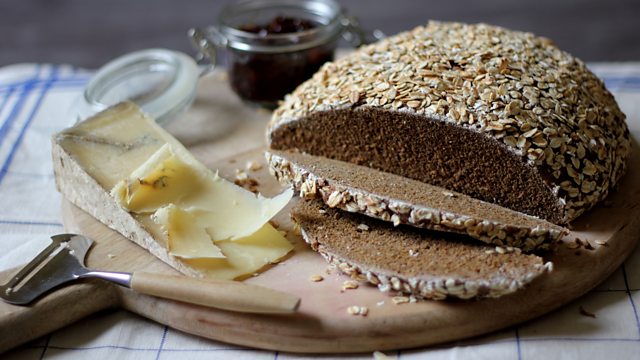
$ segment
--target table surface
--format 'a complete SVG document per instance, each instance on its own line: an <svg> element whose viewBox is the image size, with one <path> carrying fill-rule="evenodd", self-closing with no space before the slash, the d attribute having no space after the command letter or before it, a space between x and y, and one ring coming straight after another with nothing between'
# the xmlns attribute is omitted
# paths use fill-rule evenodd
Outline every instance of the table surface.
<svg viewBox="0 0 640 360"><path fill-rule="evenodd" d="M60 219L60 195L56 192L51 167L49 141L51 134L69 125L72 118L70 109L80 94L91 73L70 66L29 64L0 68L0 205L0 270L19 265L31 258L48 243L48 236L63 231ZM578 359L632 358L640 353L640 321L638 317L640 302L640 250L636 251L610 278L587 295L552 313L530 322L492 334L430 348L387 352L391 356L404 359L420 358L443 359L476 357L521 359L542 358L574 358ZM253 359L272 358L303 359L311 356L248 349L190 336L123 311L114 310L100 313L23 346L2 356L11 359L70 358L117 359L202 358L213 359L240 358ZM189 131L179 125L188 119L216 123L223 131L207 138L207 147L214 146L220 158L263 144L263 130L268 113L258 114L258 120L245 115L248 110L234 97L223 83L223 73L217 73L200 81L198 97L192 109L169 127L179 136L180 131ZM630 127L637 139L640 135L640 63L623 64L591 64L592 69L603 78L627 115ZM358 359L372 358L371 353L348 357ZM323 355L322 359L343 358L339 355ZM11 329L0 329L0 334ZM592 312L596 317L585 316Z"/></svg>

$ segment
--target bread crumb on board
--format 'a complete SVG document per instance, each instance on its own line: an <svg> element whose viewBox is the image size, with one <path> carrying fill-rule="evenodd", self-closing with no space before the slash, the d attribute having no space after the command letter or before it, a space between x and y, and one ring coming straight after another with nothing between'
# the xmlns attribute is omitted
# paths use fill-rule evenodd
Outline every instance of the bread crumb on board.
<svg viewBox="0 0 640 360"><path fill-rule="evenodd" d="M412 295L408 296L394 296L392 299L392 300L395 305L399 305L407 303L415 303L419 300L414 296Z"/></svg>
<svg viewBox="0 0 640 360"><path fill-rule="evenodd" d="M313 282L319 282L324 280L324 277L320 275L313 275L308 279Z"/></svg>
<svg viewBox="0 0 640 360"><path fill-rule="evenodd" d="M393 303L397 305L398 305L411 302L410 301L410 298L406 296L396 296L392 298Z"/></svg>
<svg viewBox="0 0 640 360"><path fill-rule="evenodd" d="M342 291L343 291L351 289L356 289L359 287L359 283L357 281L353 280L346 280L345 282L344 280L342 287Z"/></svg>
<svg viewBox="0 0 640 360"><path fill-rule="evenodd" d="M351 315L357 316L358 315L363 316L367 316L369 311L368 307L364 306L359 306L355 305L347 308L347 312Z"/></svg>
<svg viewBox="0 0 640 360"><path fill-rule="evenodd" d="M244 170L240 169L235 169L235 175L234 184L235 184L255 193L258 191L259 182L253 178L249 176Z"/></svg>
<svg viewBox="0 0 640 360"><path fill-rule="evenodd" d="M261 169L262 169L263 165L258 162L254 160L249 160L251 161L247 161L246 165L246 169L252 171L257 171Z"/></svg>

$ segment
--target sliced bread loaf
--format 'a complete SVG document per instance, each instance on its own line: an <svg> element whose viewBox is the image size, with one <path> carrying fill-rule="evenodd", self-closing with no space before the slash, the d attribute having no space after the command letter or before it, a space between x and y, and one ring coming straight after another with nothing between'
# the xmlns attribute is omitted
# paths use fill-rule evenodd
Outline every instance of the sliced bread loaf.
<svg viewBox="0 0 640 360"><path fill-rule="evenodd" d="M442 233L404 226L394 227L389 223L363 216L332 209L316 200L306 201L301 200L292 208L292 218L300 226L303 237L307 243L341 271L354 277L375 284L383 293L392 290L430 299L442 299L449 297L467 299L477 297L499 297L516 291L547 271L552 270L552 263L546 263L538 256L525 254L514 248L498 248L473 242L466 236L449 233Z"/></svg>
<svg viewBox="0 0 640 360"><path fill-rule="evenodd" d="M366 166L439 186L559 224L566 224L604 198L624 173L631 146L625 117L603 83L578 59L558 49L548 40L530 34L482 24L473 25L433 22L424 27L419 27L361 48L348 56L326 65L309 80L297 88L274 113L267 132L269 148L279 150L292 149Z"/></svg>
<svg viewBox="0 0 640 360"><path fill-rule="evenodd" d="M517 247L526 251L547 248L568 232L566 229L540 219L422 182L358 165L292 151L273 151L266 153L267 161L273 173L281 183L291 184L302 198L319 198L330 207L336 207L347 211L360 213L376 218L392 222L395 226L404 224L431 229L461 233L491 244Z"/></svg>

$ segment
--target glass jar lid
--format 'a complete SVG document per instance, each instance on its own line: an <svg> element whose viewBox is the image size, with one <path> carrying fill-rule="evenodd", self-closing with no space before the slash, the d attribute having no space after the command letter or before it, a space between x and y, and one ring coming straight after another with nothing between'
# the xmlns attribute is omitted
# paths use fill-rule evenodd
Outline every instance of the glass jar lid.
<svg viewBox="0 0 640 360"><path fill-rule="evenodd" d="M177 114L187 109L194 102L199 74L198 67L194 59L183 53L165 49L148 49L127 54L113 60L98 70L86 87L83 96L83 102L78 110L78 118L83 119L127 99L137 104L160 124L164 124Z"/></svg>

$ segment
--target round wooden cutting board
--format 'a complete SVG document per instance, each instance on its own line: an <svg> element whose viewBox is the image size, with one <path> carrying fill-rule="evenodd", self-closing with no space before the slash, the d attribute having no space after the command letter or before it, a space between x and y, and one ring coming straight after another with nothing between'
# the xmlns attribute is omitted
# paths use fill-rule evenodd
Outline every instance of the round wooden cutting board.
<svg viewBox="0 0 640 360"><path fill-rule="evenodd" d="M294 253L282 262L246 281L293 293L303 298L298 314L287 316L243 314L216 310L136 294L128 290L99 282L81 284L110 299L101 303L98 298L92 308L119 306L179 330L209 338L258 348L298 352L355 352L415 347L455 340L490 332L539 316L583 295L611 274L634 249L640 226L640 162L635 153L619 191L611 195L606 204L582 216L555 252L546 255L546 259L554 263L554 272L534 281L528 288L515 294L496 299L464 301L419 301L415 303L395 304L390 295L382 293L370 285L362 284L357 289L341 290L347 277L330 268L320 256L309 249L298 235L288 232L288 238L296 245ZM168 273L176 272L145 251L69 203L63 203L63 218L67 231L87 235L98 243L91 251L87 262L89 267L120 271L141 270ZM211 161L201 158L208 166L219 169L222 176L233 178L235 169L244 168L247 161L252 160L264 164L262 151L253 151L227 160ZM264 166L259 171L247 171L250 176L258 180L262 194L273 195L281 189ZM346 310L352 305L365 306L369 309L368 316L351 315ZM292 228L285 210L276 220L285 231ZM592 246L576 248L572 244L577 237ZM316 283L309 279L314 275L320 275L325 279Z"/></svg>

